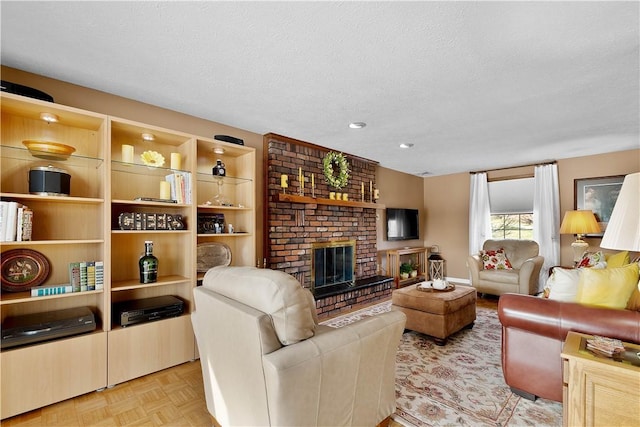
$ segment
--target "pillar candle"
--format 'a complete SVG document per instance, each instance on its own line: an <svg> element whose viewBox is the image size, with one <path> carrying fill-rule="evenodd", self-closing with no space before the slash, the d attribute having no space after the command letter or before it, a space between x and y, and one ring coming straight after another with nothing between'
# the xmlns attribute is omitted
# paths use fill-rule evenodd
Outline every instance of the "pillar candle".
<svg viewBox="0 0 640 427"><path fill-rule="evenodd" d="M311 177L311 184L312 188L315 188L314 175L312 172Z"/></svg>
<svg viewBox="0 0 640 427"><path fill-rule="evenodd" d="M301 178L301 188L304 189L304 175L302 175Z"/></svg>
<svg viewBox="0 0 640 427"><path fill-rule="evenodd" d="M299 168L298 181L301 182L302 180L302 171L300 166Z"/></svg>
<svg viewBox="0 0 640 427"><path fill-rule="evenodd" d="M288 188L288 176L286 174L282 174L281 177L281 187L284 188Z"/></svg>
<svg viewBox="0 0 640 427"><path fill-rule="evenodd" d="M168 200L171 199L170 192L170 183L166 181L160 181L160 199Z"/></svg>
<svg viewBox="0 0 640 427"><path fill-rule="evenodd" d="M176 170L182 169L181 168L181 154L179 153L171 153L171 159L170 163L171 165L171 169Z"/></svg>
<svg viewBox="0 0 640 427"><path fill-rule="evenodd" d="M134 146L130 145L123 144L121 147L122 151L122 162L131 163L135 162L134 161Z"/></svg>
<svg viewBox="0 0 640 427"><path fill-rule="evenodd" d="M364 182L362 182L361 185L361 194L364 195Z"/></svg>
<svg viewBox="0 0 640 427"><path fill-rule="evenodd" d="M374 194L373 193L372 181L370 181L370 187L369 185L370 189L370 195Z"/></svg>

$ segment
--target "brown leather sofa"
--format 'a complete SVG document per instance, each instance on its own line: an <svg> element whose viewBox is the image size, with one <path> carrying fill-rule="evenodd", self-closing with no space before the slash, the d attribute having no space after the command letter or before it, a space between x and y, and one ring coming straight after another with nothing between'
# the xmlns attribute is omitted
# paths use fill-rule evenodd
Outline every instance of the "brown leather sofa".
<svg viewBox="0 0 640 427"><path fill-rule="evenodd" d="M513 392L526 398L533 400L537 397L562 402L562 369L561 354L564 341L568 332L573 331L589 334L606 336L640 344L640 311L613 309L547 299L522 294L505 294L500 297L498 305L498 314L502 327L502 367L505 380Z"/></svg>

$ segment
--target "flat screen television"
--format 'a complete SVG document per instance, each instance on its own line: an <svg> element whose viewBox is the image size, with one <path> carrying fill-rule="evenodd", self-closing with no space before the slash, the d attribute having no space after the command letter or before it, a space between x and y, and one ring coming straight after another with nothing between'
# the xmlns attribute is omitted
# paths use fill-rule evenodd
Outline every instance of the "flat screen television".
<svg viewBox="0 0 640 427"><path fill-rule="evenodd" d="M419 213L417 209L390 208L386 208L387 240L391 241L404 240L410 240L419 239Z"/></svg>

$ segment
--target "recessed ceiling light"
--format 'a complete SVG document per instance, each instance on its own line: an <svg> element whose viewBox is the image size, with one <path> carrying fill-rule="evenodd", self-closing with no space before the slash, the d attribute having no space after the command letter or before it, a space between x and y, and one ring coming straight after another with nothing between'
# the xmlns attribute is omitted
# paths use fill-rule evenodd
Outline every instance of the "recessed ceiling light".
<svg viewBox="0 0 640 427"><path fill-rule="evenodd" d="M40 118L45 121L49 123L59 122L58 121L58 116L54 114L45 112L41 112L43 113L40 113Z"/></svg>
<svg viewBox="0 0 640 427"><path fill-rule="evenodd" d="M153 134L149 133L142 133L141 136L143 140L147 141L151 141L155 140L155 136Z"/></svg>
<svg viewBox="0 0 640 427"><path fill-rule="evenodd" d="M216 154L220 154L220 155L225 153L225 152L224 148L220 147L214 147L213 152Z"/></svg>
<svg viewBox="0 0 640 427"><path fill-rule="evenodd" d="M401 148L405 148L404 149L413 147L415 145L412 143L402 143L398 146Z"/></svg>
<svg viewBox="0 0 640 427"><path fill-rule="evenodd" d="M362 122L352 122L349 124L349 128L354 129L360 129L365 127L366 125L366 123Z"/></svg>

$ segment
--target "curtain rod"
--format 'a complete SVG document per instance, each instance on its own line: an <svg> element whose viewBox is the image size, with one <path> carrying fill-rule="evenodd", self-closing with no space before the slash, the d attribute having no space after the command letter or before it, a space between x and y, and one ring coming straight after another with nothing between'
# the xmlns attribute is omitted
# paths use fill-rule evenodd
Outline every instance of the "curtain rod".
<svg viewBox="0 0 640 427"><path fill-rule="evenodd" d="M554 161L541 162L543 163L527 164L514 166L499 168L487 170L473 171L469 172L470 174L485 173L504 170L520 168L524 167L537 166L548 165L557 163L557 161L553 160Z"/></svg>

